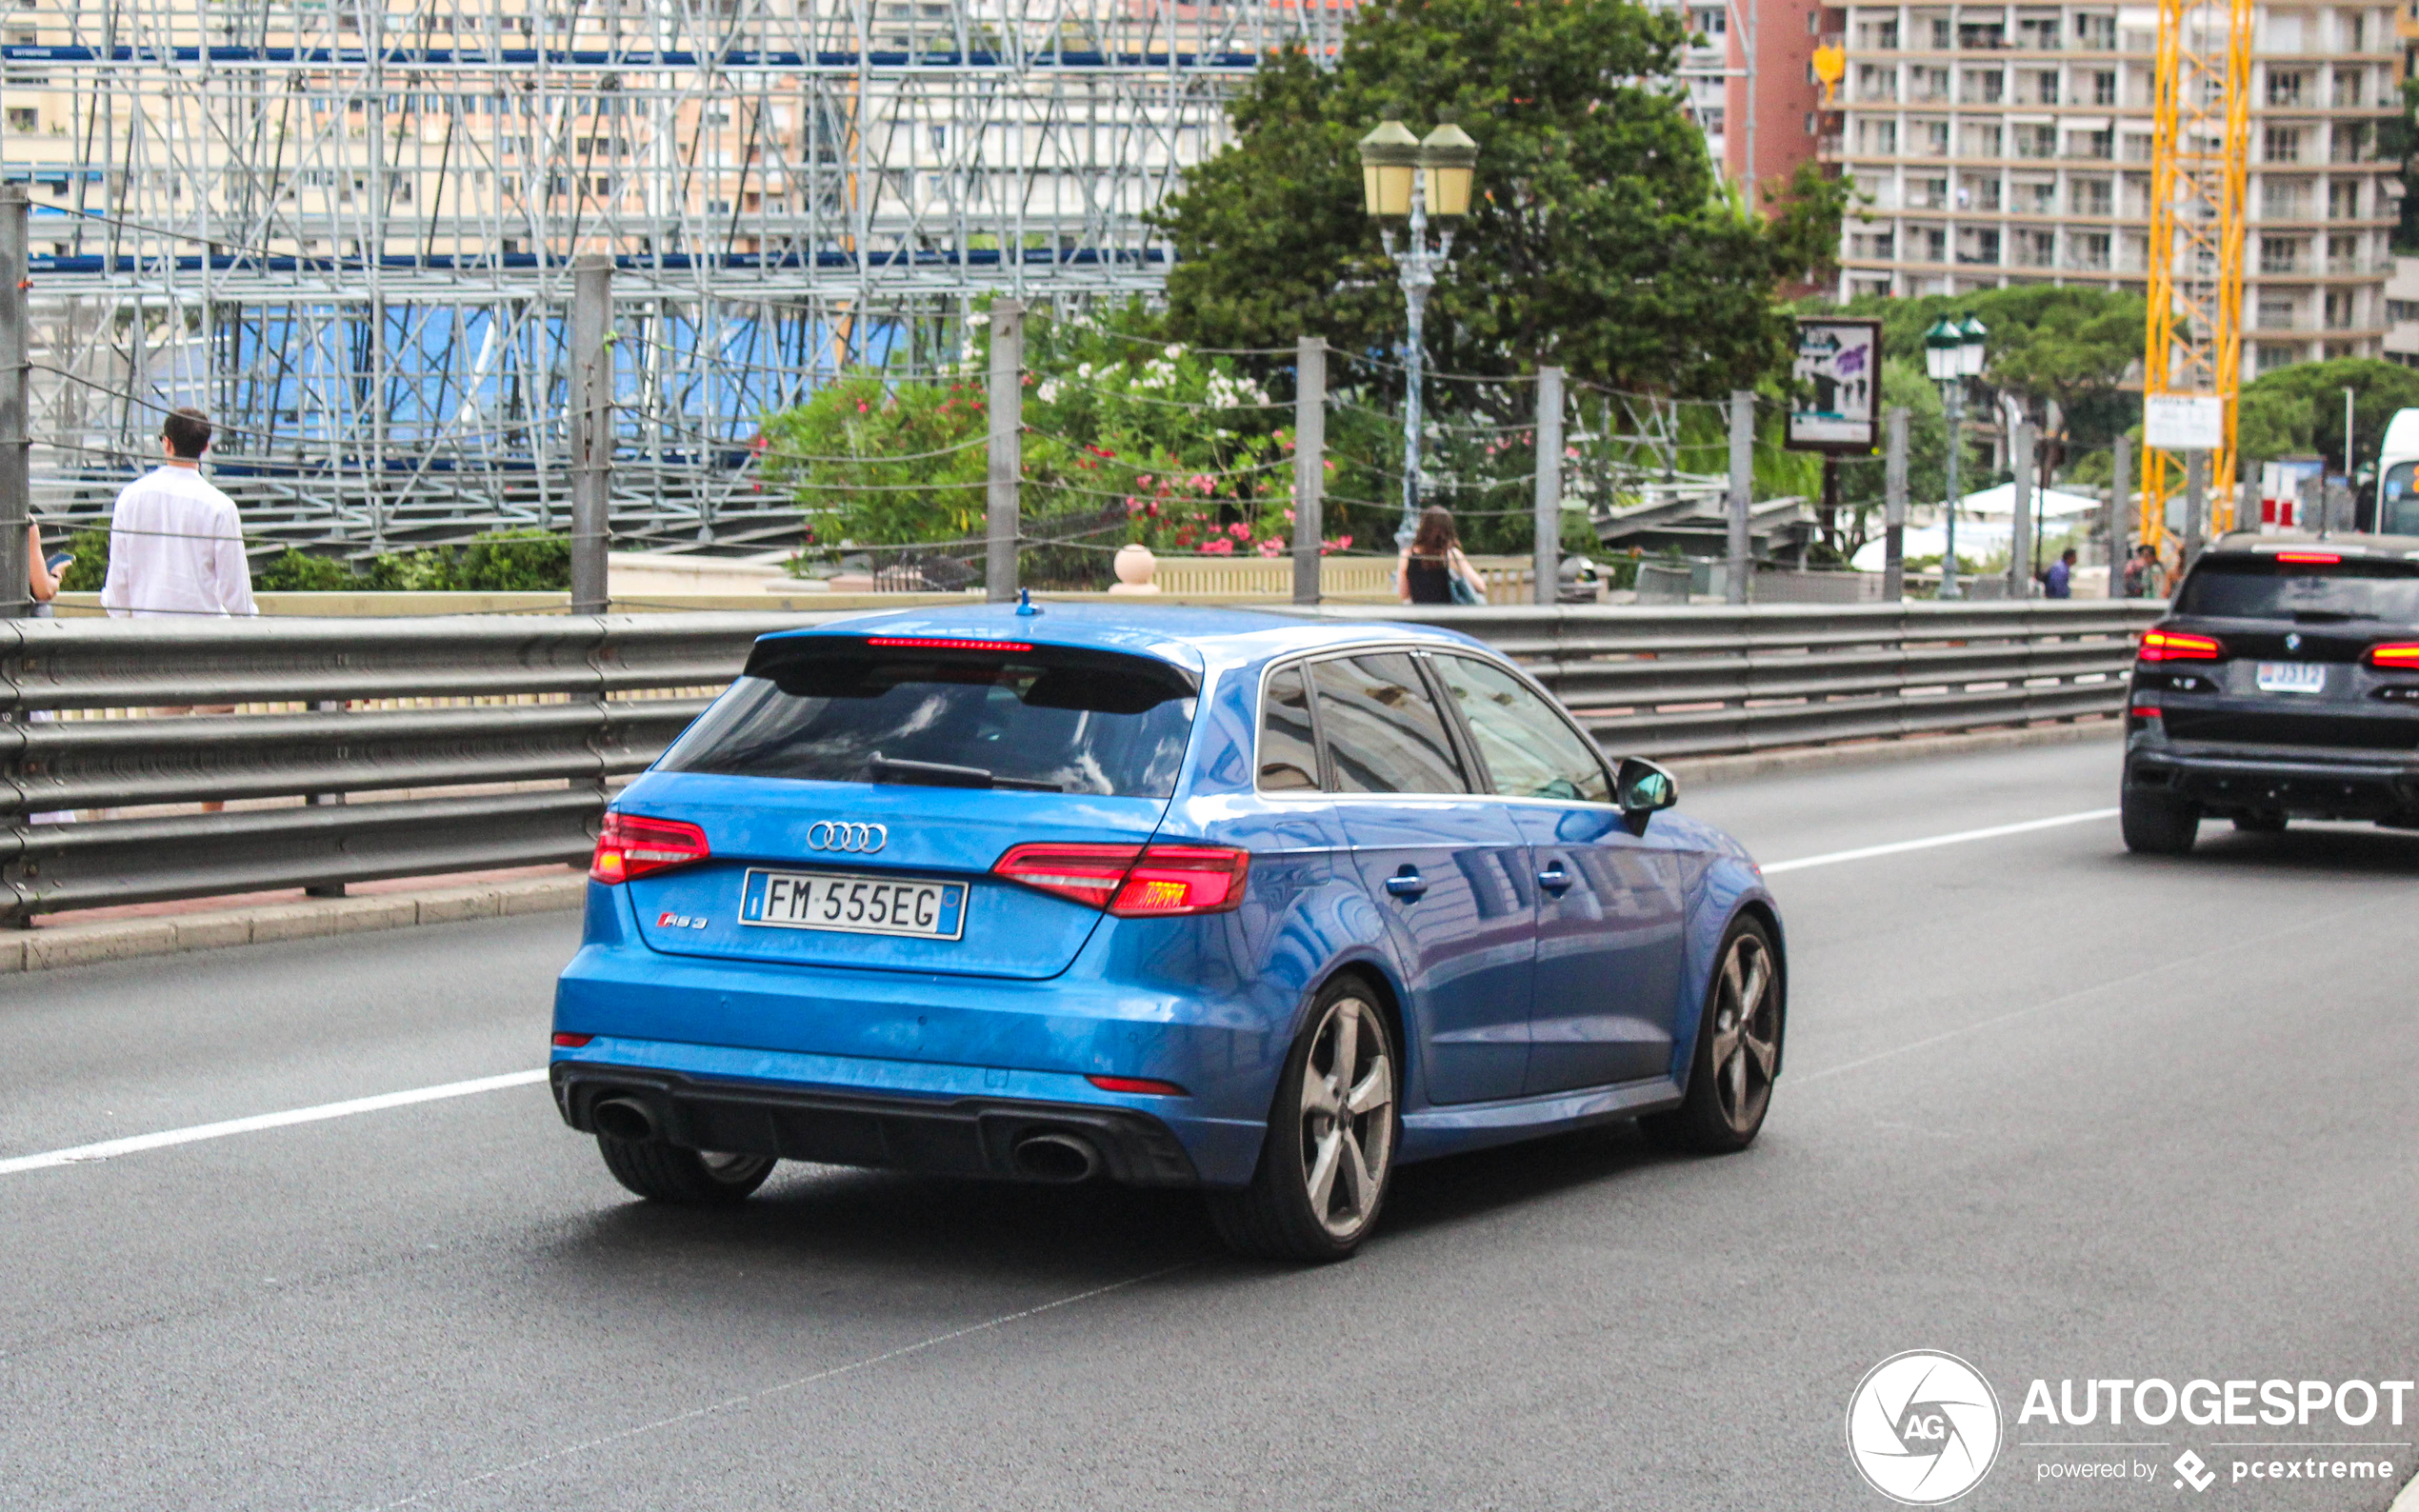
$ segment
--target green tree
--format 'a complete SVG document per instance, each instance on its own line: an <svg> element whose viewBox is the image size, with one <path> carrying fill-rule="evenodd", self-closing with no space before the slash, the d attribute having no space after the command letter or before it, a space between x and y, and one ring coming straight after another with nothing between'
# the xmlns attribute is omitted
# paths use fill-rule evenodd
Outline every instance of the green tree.
<svg viewBox="0 0 2419 1512"><path fill-rule="evenodd" d="M2236 447L2246 465L2293 455L2319 455L2334 472L2344 469L2343 394L2348 388L2354 395L2354 466L2372 466L2389 423L2399 410L2419 407L2419 371L2377 359L2362 358L2298 364L2269 372L2242 388L2238 405Z"/></svg>
<svg viewBox="0 0 2419 1512"><path fill-rule="evenodd" d="M1681 21L1624 0L1520 5L1493 0L1373 0L1353 10L1335 67L1320 68L1300 49L1270 54L1230 108L1238 141L1195 169L1154 217L1180 252L1169 280L1170 325L1181 336L1210 346L1281 347L1312 332L1349 351L1383 349L1400 340L1404 304L1375 222L1364 213L1356 141L1382 119L1458 122L1479 144L1478 191L1429 304L1428 355L1442 370L1500 375L1550 360L1583 379L1649 391L1705 397L1755 383L1786 362L1790 325L1773 291L1833 254L1846 189L1808 174L1763 218L1725 190L1669 78L1686 34Z"/></svg>
<svg viewBox="0 0 2419 1512"><path fill-rule="evenodd" d="M2143 355L2148 308L2140 293L2028 285L1959 294L1905 299L1858 298L1849 311L1882 319L1886 357L1924 371L1924 333L1944 317L1974 316L1989 329L1986 372L1977 387L1983 403L1969 409L1989 420L1998 393L2015 394L2040 414L2054 402L2062 418L2062 428L2051 436L2072 456L2104 446L2139 422L2139 398L2122 387Z"/></svg>

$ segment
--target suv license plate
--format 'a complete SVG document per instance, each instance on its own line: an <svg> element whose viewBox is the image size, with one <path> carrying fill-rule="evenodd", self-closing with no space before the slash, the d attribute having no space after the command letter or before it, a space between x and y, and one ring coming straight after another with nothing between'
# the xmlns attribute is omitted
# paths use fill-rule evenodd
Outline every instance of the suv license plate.
<svg viewBox="0 0 2419 1512"><path fill-rule="evenodd" d="M739 923L748 925L873 934L956 941L962 938L967 889L966 884L850 874L793 872L750 869L744 879Z"/></svg>
<svg viewBox="0 0 2419 1512"><path fill-rule="evenodd" d="M2263 662L2256 665L2255 683L2259 691L2291 693L2324 693L2328 677L2326 664L2294 662L2282 663Z"/></svg>

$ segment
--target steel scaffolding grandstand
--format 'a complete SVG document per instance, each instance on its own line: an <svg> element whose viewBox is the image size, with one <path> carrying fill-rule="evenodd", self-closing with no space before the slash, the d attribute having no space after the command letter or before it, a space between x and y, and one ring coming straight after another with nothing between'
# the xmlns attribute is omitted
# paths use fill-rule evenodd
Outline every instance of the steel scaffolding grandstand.
<svg viewBox="0 0 2419 1512"><path fill-rule="evenodd" d="M344 540L361 550L512 525L560 527L568 512L564 348L573 256L602 252L615 259L616 533L629 539L729 549L791 539L798 516L755 489L747 455L758 416L850 364L924 370L957 360L968 302L985 292L1076 301L1158 287L1166 251L1140 217L1225 136L1224 99L1267 50L1295 42L1331 52L1347 0L434 0L385 6L331 0L24 0L0 18L1 166L32 191L36 509L48 518L96 516L132 466L154 455L158 410L199 403L222 422L215 470L263 539Z"/></svg>

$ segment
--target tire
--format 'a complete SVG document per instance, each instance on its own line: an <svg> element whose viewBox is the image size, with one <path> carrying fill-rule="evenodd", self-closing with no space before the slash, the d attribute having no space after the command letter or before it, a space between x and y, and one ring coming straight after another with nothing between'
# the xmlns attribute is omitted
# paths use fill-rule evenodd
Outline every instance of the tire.
<svg viewBox="0 0 2419 1512"><path fill-rule="evenodd" d="M777 1163L774 1157L706 1153L683 1148L658 1141L630 1141L599 1134L596 1139L607 1168L628 1190L646 1200L687 1205L732 1205L747 1200L768 1178Z"/></svg>
<svg viewBox="0 0 2419 1512"><path fill-rule="evenodd" d="M1320 1263L1349 1259L1374 1227L1389 1187L1399 1136L1399 1060L1385 1014L1362 982L1343 977L1321 990L1309 1015L1309 1026L1290 1050L1279 1081L1259 1161L1250 1184L1240 1190L1207 1193L1212 1222L1229 1247L1247 1256Z"/></svg>
<svg viewBox="0 0 2419 1512"><path fill-rule="evenodd" d="M2255 810L2235 816L2232 822L2235 829L2244 832L2261 834L2282 834L2289 828L2289 815L2279 810Z"/></svg>
<svg viewBox="0 0 2419 1512"><path fill-rule="evenodd" d="M2181 856L2193 849L2202 814L2200 805L2126 786L2121 792L2121 831L2128 849L2136 853Z"/></svg>
<svg viewBox="0 0 2419 1512"><path fill-rule="evenodd" d="M1667 1147L1700 1153L1730 1153L1745 1149L1754 1141L1765 1119L1780 1063L1785 1019L1784 965L1764 924L1745 916L1732 924L1723 940L1698 1027L1684 1101L1677 1109L1640 1120L1648 1136Z"/></svg>

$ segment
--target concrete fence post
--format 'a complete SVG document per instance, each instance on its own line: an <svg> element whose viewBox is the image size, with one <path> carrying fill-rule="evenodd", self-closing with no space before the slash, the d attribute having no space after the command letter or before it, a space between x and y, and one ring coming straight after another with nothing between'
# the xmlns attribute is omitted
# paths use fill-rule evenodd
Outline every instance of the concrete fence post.
<svg viewBox="0 0 2419 1512"><path fill-rule="evenodd" d="M1021 389L1025 304L1002 298L990 306L990 355L989 374L989 427L986 584L989 603L1011 602L1017 597L1019 567L1019 488L1021 473Z"/></svg>
<svg viewBox="0 0 2419 1512"><path fill-rule="evenodd" d="M1322 593L1323 500L1325 453L1324 422L1326 395L1326 345L1322 337L1298 337L1295 411L1292 556L1293 560L1292 603L1307 606L1319 604Z"/></svg>
<svg viewBox="0 0 2419 1512"><path fill-rule="evenodd" d="M614 440L610 408L613 386L613 361L610 343L610 257L585 253L574 262L571 330L571 450L573 465L570 555L572 613L605 614L610 603L609 567L610 463Z"/></svg>
<svg viewBox="0 0 2419 1512"><path fill-rule="evenodd" d="M1541 366L1538 370L1534 438L1536 464L1535 474L1533 560L1534 579L1533 604L1549 606L1558 603L1564 437L1565 372L1560 367Z"/></svg>
<svg viewBox="0 0 2419 1512"><path fill-rule="evenodd" d="M2110 491L2107 508L2106 530L2109 556L2108 596L2111 601L2124 595L2124 574L2131 547L2127 524L2132 517L2132 454L2130 438L2120 434L2113 444Z"/></svg>
<svg viewBox="0 0 2419 1512"><path fill-rule="evenodd" d="M1904 406L1893 406L1888 410L1885 465L1885 550L1882 599L1895 605L1905 594L1905 529L1908 505L1909 409Z"/></svg>
<svg viewBox="0 0 2419 1512"><path fill-rule="evenodd" d="M1751 564L1749 510L1751 498L1755 400L1753 391L1733 390L1730 400L1729 445L1729 509L1726 581L1726 601L1732 606L1749 603Z"/></svg>
<svg viewBox="0 0 2419 1512"><path fill-rule="evenodd" d="M0 184L0 617L22 617L30 611L27 539L30 515L30 434L29 199L24 183Z"/></svg>
<svg viewBox="0 0 2419 1512"><path fill-rule="evenodd" d="M2023 602L2031 595L2032 517L2032 492L2037 445L2034 424L2029 419L2017 422L2011 441L2010 468L2012 478L2010 553L2007 570L2008 597L2012 602Z"/></svg>

